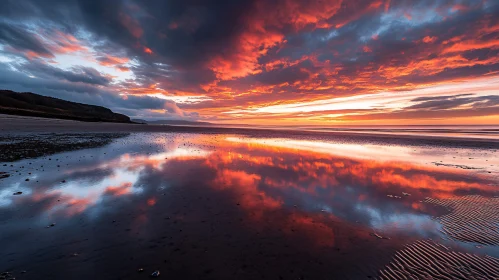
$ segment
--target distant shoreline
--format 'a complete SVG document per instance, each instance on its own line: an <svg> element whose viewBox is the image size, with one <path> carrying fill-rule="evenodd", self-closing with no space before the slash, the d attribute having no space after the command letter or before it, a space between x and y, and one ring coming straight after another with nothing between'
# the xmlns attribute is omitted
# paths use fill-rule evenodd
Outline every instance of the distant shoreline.
<svg viewBox="0 0 499 280"><path fill-rule="evenodd" d="M286 128L279 129L257 128L238 128L211 126L184 126L131 124L127 123L83 122L70 120L29 117L6 115L0 114L0 134L6 135L52 133L159 133L163 132L217 134L234 134L249 135L257 137L274 138L291 137L317 139L329 139L333 141L363 143L377 143L397 145L397 144L414 145L428 145L470 147L487 147L499 149L499 139L460 137L452 136L448 137L440 135L420 135L386 134L374 132L349 132L293 130Z"/></svg>

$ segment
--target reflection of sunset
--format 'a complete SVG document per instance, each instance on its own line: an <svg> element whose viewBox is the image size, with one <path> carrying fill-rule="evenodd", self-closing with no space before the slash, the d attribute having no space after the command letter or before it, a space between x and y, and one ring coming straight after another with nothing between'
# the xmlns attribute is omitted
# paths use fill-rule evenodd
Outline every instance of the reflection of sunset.
<svg viewBox="0 0 499 280"><path fill-rule="evenodd" d="M137 171L131 172L125 169L117 168L111 174L97 183L85 188L80 185L84 182L78 181L68 181L57 188L50 190L46 190L42 189L43 192L35 191L39 199L46 199L49 197L57 198L58 201L51 206L45 211L50 212L61 212L69 216L83 212L88 208L97 204L107 195L116 197L130 194L134 192L133 185L137 180Z"/></svg>
<svg viewBox="0 0 499 280"><path fill-rule="evenodd" d="M262 147L269 150L272 146L277 153L280 147L291 151L298 150L310 151L327 155L341 156L341 157L361 159L375 159L378 161L408 161L415 163L423 164L439 160L444 156L447 163L459 165L463 164L462 159L456 157L449 152L440 157L436 157L435 152L428 148L422 147L415 149L408 146L393 146L377 144L371 144L339 143L320 141L297 140L293 139L267 138L263 139L253 138L249 138L227 137L226 139L231 142L237 142L246 144L250 147ZM491 164L499 165L499 159L493 155L485 155L481 156L482 162L471 162L478 167L492 166ZM462 154L470 153L472 150L460 149L456 149L455 152Z"/></svg>
<svg viewBox="0 0 499 280"><path fill-rule="evenodd" d="M353 223L378 229L399 228L410 230L435 228L435 224L427 218L436 211L421 201L428 197L443 199L466 193L492 195L494 182L487 174L475 173L471 178L468 170L437 166L431 163L440 157L458 163L463 159L455 158L452 150L439 154L434 154L431 148L417 147L389 146L381 149L379 145L284 139L264 139L227 136L183 135L172 139L150 138L155 146L119 154L109 159L69 168L64 171L63 177L56 176L53 181L44 181L41 187L32 190L31 201L44 202L44 212L50 215L61 213L68 216L82 213L90 208L106 203L107 199L123 196L139 196L145 192L158 191L163 192L171 186L191 182L213 192L229 195L230 205L245 212L250 227L256 229L269 219L285 233L292 235L297 232L319 245L335 246L335 234L329 223L333 221ZM160 196L148 193L140 205L143 210L157 208ZM490 155L482 155L488 160L487 164L496 162ZM145 212L141 219L148 221ZM65 183L59 183L63 178Z"/></svg>
<svg viewBox="0 0 499 280"><path fill-rule="evenodd" d="M147 200L147 205L152 206L154 206L156 204L157 200L155 198L151 198Z"/></svg>
<svg viewBox="0 0 499 280"><path fill-rule="evenodd" d="M91 166L86 166L70 169L63 175L70 178L73 174L86 173L93 173L105 170L112 170L107 176L102 178L97 182L89 182L79 180L73 181L68 179L66 183L59 185L55 184L55 188L50 189L50 183L45 187L33 190L32 200L38 202L46 200L51 202L44 205L46 213L62 213L69 216L81 213L90 207L96 205L107 196L112 196L116 197L125 195L129 195L135 192L140 192L140 188L135 185L139 179L141 173L145 167L149 167L160 170L168 160L175 160L186 161L207 155L206 151L183 148L177 148L170 152L160 153L149 155L133 155L129 153L124 153L120 157L108 162L100 162ZM152 198L147 201L147 205L152 206L156 204L156 200Z"/></svg>
<svg viewBox="0 0 499 280"><path fill-rule="evenodd" d="M49 246L55 253L50 255L50 259L76 252L81 255L82 265L88 260L103 257L120 262L113 272L122 271L123 279L135 265L160 263L162 271L170 272L182 265L191 269L201 265L200 274L188 275L187 279L204 279L205 271L213 266L212 277L218 279L259 279L260 273L244 274L252 269L250 264L258 264L258 268L268 266L275 271L285 279L299 279L302 270L314 272L303 279L321 279L321 275L335 275L333 279L343 279L353 271L361 279L387 264L394 253L412 241L431 238L447 245L450 227L439 217L447 217L450 224L457 216L444 205L453 203L466 206L460 208L459 217L475 217L461 198L477 197L476 202L485 201L493 202L492 197L498 195L495 169L496 159L490 149L397 145L380 146L377 142L341 142L333 138L292 135L286 138L261 138L236 134L231 135L182 133L135 134L114 142L104 148L80 150L21 162L23 176L13 173L0 183L7 185L0 193L0 220L9 224L0 240L5 244L11 239L22 245L22 256L35 256ZM493 222L493 207L487 206L492 210L483 214ZM18 246L7 244L12 252L19 250ZM354 264L340 272L344 263ZM357 269L371 266L370 272ZM475 238L455 238L458 242ZM291 271L290 265L303 269ZM126 252L135 252L132 260ZM67 258L59 258L59 263L65 263Z"/></svg>
<svg viewBox="0 0 499 280"><path fill-rule="evenodd" d="M118 196L123 195L131 193L132 189L132 183L128 182L129 183L125 183L119 186L109 186L106 191L109 194L113 194L111 195Z"/></svg>
<svg viewBox="0 0 499 280"><path fill-rule="evenodd" d="M371 185L380 190L395 188L408 193L421 190L430 191L431 195L447 197L452 195L455 190L491 190L489 183L485 178L482 183L463 180L465 171L445 169L434 166L416 165L412 162L420 160L417 156L410 157L409 152L414 149L406 148L390 147L396 155L389 153L377 151L378 147L368 148L369 145L351 145L335 144L330 147L325 143L318 142L314 143L314 151L309 151L296 143L300 141L261 139L245 139L235 143L226 143L228 152L225 156L216 152L217 158L209 157L208 162L219 167L219 159L223 159L223 164L241 164L254 165L263 168L276 168L283 171L291 171L296 174L296 180L285 180L287 178L268 176L264 179L266 185L277 188L300 188L304 191L311 191L304 186L316 186L326 189L339 185L346 180L361 186ZM351 156L347 158L344 148L360 146L359 152L350 151ZM420 162L431 160L432 155L423 156ZM405 161L392 161L396 158L404 158ZM238 153L238 157L226 156ZM229 138L230 142L234 142L234 138ZM387 156L380 157L381 153Z"/></svg>
<svg viewBox="0 0 499 280"><path fill-rule="evenodd" d="M228 138L229 141L221 141L214 152L208 155L204 163L207 167L216 171L216 178L209 184L217 190L234 192L234 202L247 211L250 219L256 221L280 208L291 207L290 203L309 203L331 207L330 213L340 213L341 219L348 218L341 212L358 204L359 209L375 209L385 202L388 206L393 203L400 204L401 210L407 214L393 213L394 217L388 219L393 223L397 223L397 215L405 216L403 223L408 227L425 227L422 219L414 217L411 223L410 212L424 213L429 209L419 201L425 197L445 198L455 196L457 192L480 192L486 195L493 194L488 177L477 175L473 181L468 180L466 171L408 162L414 158L405 157L405 161L394 161L393 158L402 158L414 150L410 148L390 147L393 151L403 151L397 157L384 153L385 157L379 157L383 152L376 151L376 147L369 148L369 145L344 145L348 147L360 147L358 155L350 151L353 158L347 157L342 144L333 145L336 149L326 149L324 143L316 142L312 151L299 145L287 145L286 142L297 143L290 140L254 139L242 139ZM292 227L296 227L298 223L310 226L309 217L304 216L299 219L293 219ZM431 159L431 154L415 159L416 163ZM390 195L404 197L399 200L389 198ZM350 187L355 188L355 195L350 194ZM335 155L337 150L341 156ZM331 215L329 218L339 219ZM285 227L292 225L281 225Z"/></svg>

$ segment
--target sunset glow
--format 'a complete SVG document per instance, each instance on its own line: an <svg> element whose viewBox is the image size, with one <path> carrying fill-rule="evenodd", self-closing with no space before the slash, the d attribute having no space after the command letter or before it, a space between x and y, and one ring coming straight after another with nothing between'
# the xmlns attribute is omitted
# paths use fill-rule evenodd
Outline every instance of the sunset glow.
<svg viewBox="0 0 499 280"><path fill-rule="evenodd" d="M159 1L117 0L110 4L105 1L91 0L62 1L56 0L42 1L29 0L16 3L7 0L6 9L0 9L0 88L23 92L27 91L77 102L100 105L138 119L177 119L226 124L298 125L403 124L499 124L499 2L494 0L433 0L413 1L391 0L289 0L267 1L252 0L236 1Z"/></svg>

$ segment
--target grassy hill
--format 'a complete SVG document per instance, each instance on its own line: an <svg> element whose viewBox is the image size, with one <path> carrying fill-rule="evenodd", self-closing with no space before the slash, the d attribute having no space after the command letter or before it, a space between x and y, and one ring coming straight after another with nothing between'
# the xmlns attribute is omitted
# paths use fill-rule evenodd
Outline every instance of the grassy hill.
<svg viewBox="0 0 499 280"><path fill-rule="evenodd" d="M110 109L99 106L83 104L40 95L34 93L26 92L21 93L8 90L0 90L0 114L4 114L39 117L65 119L92 122L108 122L131 123L130 118L125 115L112 112Z"/></svg>

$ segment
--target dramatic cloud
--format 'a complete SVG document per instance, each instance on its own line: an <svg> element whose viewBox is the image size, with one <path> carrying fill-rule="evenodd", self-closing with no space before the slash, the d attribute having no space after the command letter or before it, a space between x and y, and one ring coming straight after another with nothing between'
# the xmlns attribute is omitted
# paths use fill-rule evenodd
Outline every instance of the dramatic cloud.
<svg viewBox="0 0 499 280"><path fill-rule="evenodd" d="M397 0L209 0L166 1L160 0L46 0L7 0L0 6L0 73L0 88L19 89L88 103L103 105L134 117L207 119L221 122L272 123L352 123L364 123L375 120L385 123L401 123L409 119L416 123L444 123L462 120L495 123L499 120L497 105L499 66L499 2L492 0L425 0L419 1Z"/></svg>

